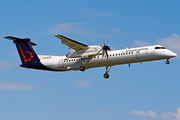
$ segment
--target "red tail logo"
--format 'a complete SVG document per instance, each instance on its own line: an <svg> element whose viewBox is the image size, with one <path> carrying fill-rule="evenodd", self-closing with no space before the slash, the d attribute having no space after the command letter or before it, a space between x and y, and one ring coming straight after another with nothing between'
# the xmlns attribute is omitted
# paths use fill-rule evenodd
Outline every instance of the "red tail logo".
<svg viewBox="0 0 180 120"><path fill-rule="evenodd" d="M25 51L25 54L23 51L20 45L18 45L19 49L23 59L24 59L24 62L32 61L31 60L34 56L32 55L34 54L29 51ZM29 54L29 55L28 56L28 54Z"/></svg>

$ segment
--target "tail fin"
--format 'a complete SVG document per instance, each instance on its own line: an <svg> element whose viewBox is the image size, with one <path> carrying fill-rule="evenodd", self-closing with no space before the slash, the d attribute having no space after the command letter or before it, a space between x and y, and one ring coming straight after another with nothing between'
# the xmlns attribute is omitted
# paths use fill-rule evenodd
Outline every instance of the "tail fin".
<svg viewBox="0 0 180 120"><path fill-rule="evenodd" d="M8 36L4 38L7 38L5 39L13 40L13 41L16 45L18 52L22 62L22 65L20 66L24 67L40 65L40 63L41 65L40 60L32 47L33 46L37 45L36 44L29 41L31 40L28 38L22 39L10 36Z"/></svg>

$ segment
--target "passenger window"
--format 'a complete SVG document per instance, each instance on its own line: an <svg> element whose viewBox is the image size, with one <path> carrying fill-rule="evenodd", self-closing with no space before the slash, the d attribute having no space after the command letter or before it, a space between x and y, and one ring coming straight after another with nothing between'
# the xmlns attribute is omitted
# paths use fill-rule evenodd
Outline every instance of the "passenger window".
<svg viewBox="0 0 180 120"><path fill-rule="evenodd" d="M120 55L120 54L121 53L117 54Z"/></svg>
<svg viewBox="0 0 180 120"><path fill-rule="evenodd" d="M124 54L125 56L125 53Z"/></svg>
<svg viewBox="0 0 180 120"><path fill-rule="evenodd" d="M117 54L116 55L117 57Z"/></svg>

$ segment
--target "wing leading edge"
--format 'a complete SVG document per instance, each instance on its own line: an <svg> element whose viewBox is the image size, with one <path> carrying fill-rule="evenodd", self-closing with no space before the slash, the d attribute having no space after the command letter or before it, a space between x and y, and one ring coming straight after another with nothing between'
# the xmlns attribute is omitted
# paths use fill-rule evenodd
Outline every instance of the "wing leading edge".
<svg viewBox="0 0 180 120"><path fill-rule="evenodd" d="M74 49L75 51L84 50L88 49L90 47L86 45L76 41L68 38L64 36L57 34L54 35L54 36L62 40L61 41L61 42L66 45L70 48Z"/></svg>

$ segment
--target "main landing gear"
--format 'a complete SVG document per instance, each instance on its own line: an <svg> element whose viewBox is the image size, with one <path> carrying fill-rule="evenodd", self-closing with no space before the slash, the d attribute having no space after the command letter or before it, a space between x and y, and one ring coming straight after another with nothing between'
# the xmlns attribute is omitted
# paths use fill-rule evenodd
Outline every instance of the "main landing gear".
<svg viewBox="0 0 180 120"><path fill-rule="evenodd" d="M110 70L112 66L108 67L110 66L106 66L106 73L102 76L104 76L104 78L108 79L109 78L109 74L108 73ZM108 70L108 68L109 68L109 69Z"/></svg>
<svg viewBox="0 0 180 120"><path fill-rule="evenodd" d="M165 63L168 65L170 64L169 59L169 57Z"/></svg>
<svg viewBox="0 0 180 120"><path fill-rule="evenodd" d="M80 66L79 69L81 71L85 71L85 66Z"/></svg>
<svg viewBox="0 0 180 120"><path fill-rule="evenodd" d="M84 58L83 60L82 58L82 63L80 67L79 68L80 71L85 71L85 65L88 59L89 58Z"/></svg>

